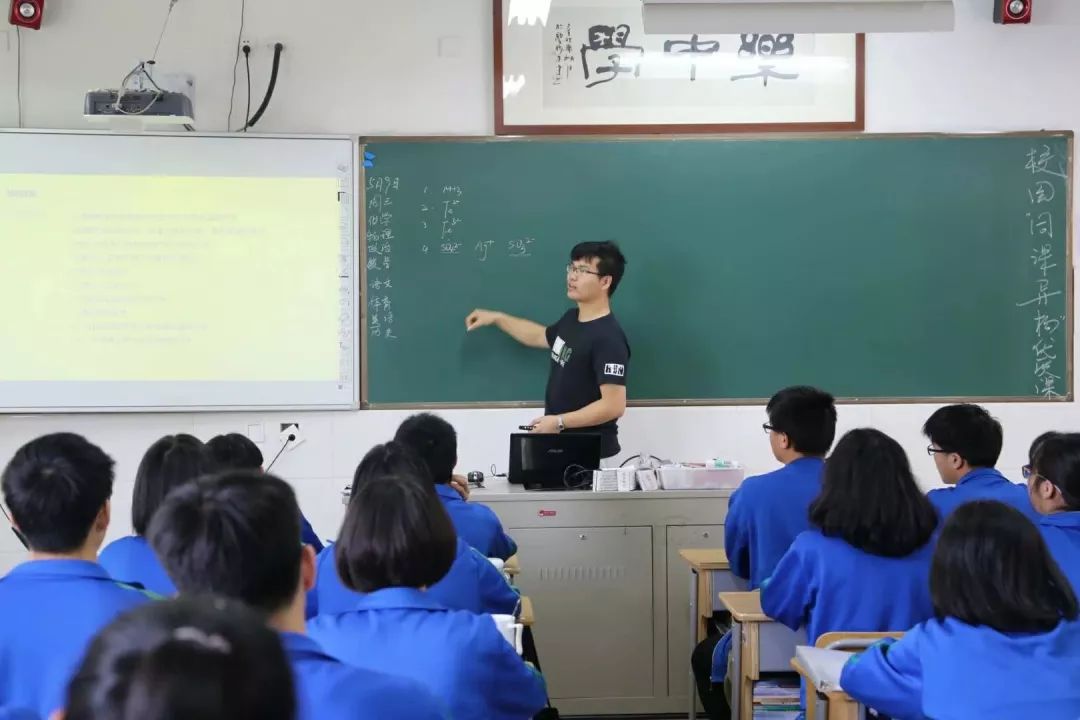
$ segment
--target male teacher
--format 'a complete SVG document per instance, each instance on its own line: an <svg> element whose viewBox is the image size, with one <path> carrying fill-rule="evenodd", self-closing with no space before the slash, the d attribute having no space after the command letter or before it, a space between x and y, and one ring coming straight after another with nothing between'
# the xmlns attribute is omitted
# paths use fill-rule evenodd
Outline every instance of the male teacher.
<svg viewBox="0 0 1080 720"><path fill-rule="evenodd" d="M611 310L610 300L624 274L626 260L615 242L585 242L573 248L567 268L567 296L577 304L577 308L567 311L557 323L547 328L533 321L483 309L474 310L465 320L468 332L493 324L523 345L551 350L551 363L545 398L545 416L531 422L532 433L579 432L601 435L601 454L604 459L620 453L617 422L626 410L626 386L630 353L628 340Z"/></svg>

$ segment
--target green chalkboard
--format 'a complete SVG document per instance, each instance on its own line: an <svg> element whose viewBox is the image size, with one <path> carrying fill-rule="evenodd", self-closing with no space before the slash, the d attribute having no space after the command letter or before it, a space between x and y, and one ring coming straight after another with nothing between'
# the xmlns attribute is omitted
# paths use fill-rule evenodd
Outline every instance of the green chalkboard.
<svg viewBox="0 0 1080 720"><path fill-rule="evenodd" d="M499 309L550 325L567 309L564 271L570 248L580 240L615 239L628 257L628 271L612 302L632 346L628 393L634 402L718 402L766 398L780 386L812 383L847 399L1055 399L1071 395L1071 132L976 136L859 136L761 139L705 138L378 141L367 144L377 163L365 178L365 401L371 405L530 402L542 400L547 373L547 353L520 347L493 327L465 335L464 318L473 307Z"/></svg>

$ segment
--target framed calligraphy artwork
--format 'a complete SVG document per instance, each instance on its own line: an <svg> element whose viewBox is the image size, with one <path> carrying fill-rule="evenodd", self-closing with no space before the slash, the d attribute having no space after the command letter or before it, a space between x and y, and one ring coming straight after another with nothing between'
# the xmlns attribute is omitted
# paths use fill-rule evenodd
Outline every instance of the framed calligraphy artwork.
<svg viewBox="0 0 1080 720"><path fill-rule="evenodd" d="M644 34L641 0L494 0L494 48L495 128L498 135L777 132L850 132L864 129L865 37L852 34L823 35L780 33L652 35Z"/></svg>

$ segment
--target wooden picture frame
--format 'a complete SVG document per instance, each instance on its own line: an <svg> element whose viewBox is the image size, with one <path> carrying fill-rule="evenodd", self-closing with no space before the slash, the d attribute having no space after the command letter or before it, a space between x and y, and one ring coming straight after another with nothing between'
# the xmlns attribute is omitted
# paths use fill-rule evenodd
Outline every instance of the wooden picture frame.
<svg viewBox="0 0 1080 720"><path fill-rule="evenodd" d="M495 135L697 134L787 132L857 132L865 129L865 35L795 35L689 36L667 40L642 35L639 24L630 21L641 0L553 0L530 18L511 11L520 0L493 0ZM619 66L626 51L642 59L631 66ZM610 64L589 68L590 56ZM615 24L588 26L596 17ZM762 78L762 85L731 82ZM795 54L808 44L812 49L810 55ZM746 65L756 66L759 72L746 72Z"/></svg>

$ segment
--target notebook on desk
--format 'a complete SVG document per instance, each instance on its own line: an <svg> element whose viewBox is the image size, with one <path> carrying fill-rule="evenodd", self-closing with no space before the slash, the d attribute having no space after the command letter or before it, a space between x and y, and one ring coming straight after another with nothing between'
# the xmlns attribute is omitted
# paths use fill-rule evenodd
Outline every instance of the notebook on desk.
<svg viewBox="0 0 1080 720"><path fill-rule="evenodd" d="M813 686L821 693L834 692L840 690L840 676L844 666L854 653L849 652L831 650L801 645L796 647L796 659L806 673Z"/></svg>

